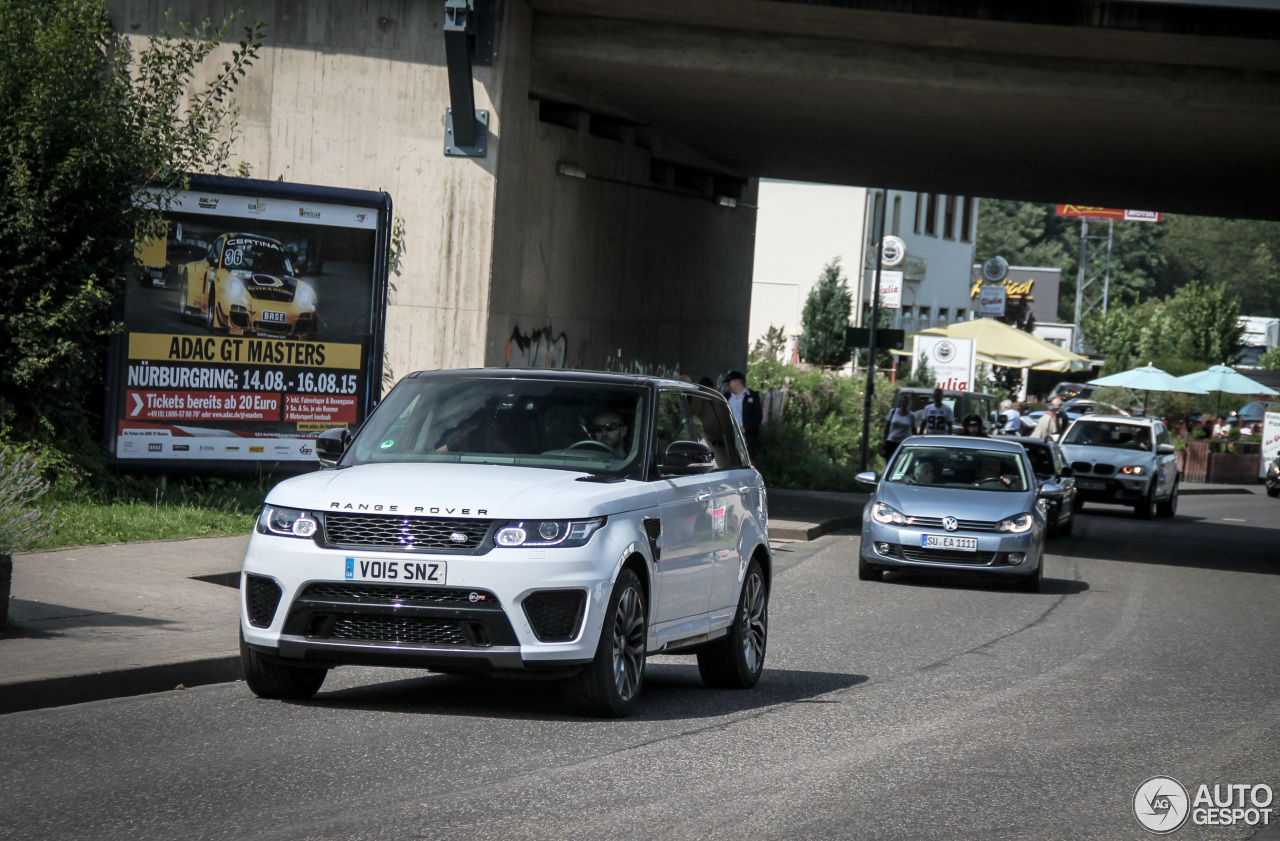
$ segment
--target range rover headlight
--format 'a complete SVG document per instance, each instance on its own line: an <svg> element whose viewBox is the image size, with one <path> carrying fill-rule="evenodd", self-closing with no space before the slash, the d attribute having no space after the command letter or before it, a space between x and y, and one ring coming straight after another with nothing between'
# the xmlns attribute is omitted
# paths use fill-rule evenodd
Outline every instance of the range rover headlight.
<svg viewBox="0 0 1280 841"><path fill-rule="evenodd" d="M606 520L602 517L585 520L541 520L509 521L499 524L494 541L501 547L579 547L585 545L593 534L603 526Z"/></svg>
<svg viewBox="0 0 1280 841"><path fill-rule="evenodd" d="M1121 468L1121 473L1127 475L1141 476L1147 472L1147 468L1143 465L1126 465Z"/></svg>
<svg viewBox="0 0 1280 841"><path fill-rule="evenodd" d="M318 530L318 522L308 511L266 505L256 526L258 533L310 539L314 537Z"/></svg>
<svg viewBox="0 0 1280 841"><path fill-rule="evenodd" d="M1032 527L1034 521L1031 513L1024 513L1001 520L997 525L997 532L1020 534L1029 531Z"/></svg>
<svg viewBox="0 0 1280 841"><path fill-rule="evenodd" d="M905 524L906 520L904 515L896 509L886 503L880 502L875 505L872 510L872 517L878 522L886 524Z"/></svg>

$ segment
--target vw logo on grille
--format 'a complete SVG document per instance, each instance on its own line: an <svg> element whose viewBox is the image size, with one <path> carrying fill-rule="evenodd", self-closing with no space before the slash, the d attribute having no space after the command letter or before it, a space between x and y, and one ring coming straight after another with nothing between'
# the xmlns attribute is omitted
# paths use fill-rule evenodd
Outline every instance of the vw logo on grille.
<svg viewBox="0 0 1280 841"><path fill-rule="evenodd" d="M465 543L468 539L467 535L461 532L453 531L449 538L452 543Z"/></svg>
<svg viewBox="0 0 1280 841"><path fill-rule="evenodd" d="M942 524L945 529L950 531L954 531L958 529L958 519L952 516L947 516L942 518Z"/></svg>

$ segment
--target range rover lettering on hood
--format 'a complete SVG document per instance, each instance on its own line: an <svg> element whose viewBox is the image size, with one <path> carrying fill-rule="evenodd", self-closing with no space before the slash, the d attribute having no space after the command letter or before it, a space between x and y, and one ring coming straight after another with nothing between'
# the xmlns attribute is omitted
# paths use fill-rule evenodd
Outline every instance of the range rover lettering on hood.
<svg viewBox="0 0 1280 841"><path fill-rule="evenodd" d="M483 516L488 514L487 509L478 509L454 507L443 507L407 506L361 503L352 503L330 502L330 510L343 510L423 514L434 514Z"/></svg>

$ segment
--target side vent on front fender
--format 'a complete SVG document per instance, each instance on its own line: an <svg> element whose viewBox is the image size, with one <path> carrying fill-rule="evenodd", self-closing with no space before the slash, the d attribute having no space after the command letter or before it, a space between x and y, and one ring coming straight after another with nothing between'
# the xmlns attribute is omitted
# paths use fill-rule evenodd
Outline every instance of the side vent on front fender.
<svg viewBox="0 0 1280 841"><path fill-rule="evenodd" d="M661 535L662 529L660 519L644 519L644 527L648 538L653 560L656 564L660 559L660 548L658 544L658 540Z"/></svg>

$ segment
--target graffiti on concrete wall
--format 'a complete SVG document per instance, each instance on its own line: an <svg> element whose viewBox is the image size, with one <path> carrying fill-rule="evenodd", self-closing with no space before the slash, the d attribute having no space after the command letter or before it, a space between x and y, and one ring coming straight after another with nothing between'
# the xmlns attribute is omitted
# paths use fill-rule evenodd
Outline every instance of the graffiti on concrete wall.
<svg viewBox="0 0 1280 841"><path fill-rule="evenodd" d="M638 359L626 361L610 355L605 357L604 371L675 379L686 379L680 372L678 363L674 367L659 363L648 363Z"/></svg>
<svg viewBox="0 0 1280 841"><path fill-rule="evenodd" d="M524 368L565 368L567 364L568 338L563 331L554 336L550 324L546 328L540 328L527 335L523 334L518 326L514 328L510 337L506 342L506 366Z"/></svg>

